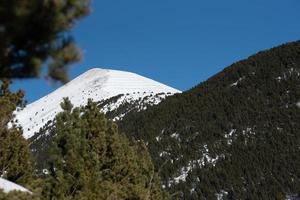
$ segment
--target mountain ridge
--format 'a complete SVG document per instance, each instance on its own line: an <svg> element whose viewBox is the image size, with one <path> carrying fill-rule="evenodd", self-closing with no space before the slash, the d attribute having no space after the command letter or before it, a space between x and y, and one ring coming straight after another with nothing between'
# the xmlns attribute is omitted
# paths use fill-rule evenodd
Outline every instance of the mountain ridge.
<svg viewBox="0 0 300 200"><path fill-rule="evenodd" d="M148 148L156 168L160 175L163 187L176 199L288 199L300 196L300 157L300 124L300 41L279 46L259 53L244 60L234 63L209 79L185 92L167 97L157 105L149 106L146 110L129 108L124 116L117 120L120 130L133 140L143 140ZM42 163L41 168L46 166L48 146L55 135L46 127L33 141L31 148ZM116 101L125 95L119 95L98 103L102 107ZM120 115L121 111L116 113L108 111L105 115L110 115L110 120ZM44 140L38 140L39 136L45 136ZM140 106L141 101L136 102Z"/></svg>
<svg viewBox="0 0 300 200"><path fill-rule="evenodd" d="M160 172L161 179L165 187L170 193L179 194L180 199L284 199L290 196L297 196L300 192L300 157L300 130L299 122L300 116L299 102L300 98L300 41L296 41L263 51L231 65L202 83L181 94L169 97L158 105L138 113L129 113L119 123L119 127L130 137L137 139L144 140L148 147L156 167Z"/></svg>
<svg viewBox="0 0 300 200"><path fill-rule="evenodd" d="M56 114L61 111L60 107L60 103L64 97L68 97L76 107L81 105L85 105L89 97L95 101L103 101L119 95L123 95L118 105L112 106L102 111L106 112L112 109L116 109L123 102L133 101L153 95L165 93L165 96L161 95L161 98L157 98L154 102L148 102L151 103L156 104L166 96L180 92L180 91L153 80L134 73L116 70L93 68L82 74L56 90L51 93L28 105L24 109L20 109L15 112L16 119L23 128L25 138L30 138L44 126L48 121L53 120Z"/></svg>

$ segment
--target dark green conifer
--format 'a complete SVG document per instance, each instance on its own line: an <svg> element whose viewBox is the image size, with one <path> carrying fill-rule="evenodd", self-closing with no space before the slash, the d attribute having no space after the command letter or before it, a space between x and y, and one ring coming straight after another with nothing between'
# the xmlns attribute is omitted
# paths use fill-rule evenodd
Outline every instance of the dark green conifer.
<svg viewBox="0 0 300 200"><path fill-rule="evenodd" d="M10 92L9 87L9 81L4 81L1 86L0 91L0 156L0 176L13 182L23 184L27 184L29 180L31 180L33 173L33 164L30 151L28 142L23 138L21 128L18 127L12 122L13 118L13 112L17 106L21 106L22 102L23 92L21 91L14 93ZM11 124L8 126L9 122Z"/></svg>
<svg viewBox="0 0 300 200"><path fill-rule="evenodd" d="M48 77L55 80L66 82L67 78L68 65L81 59L80 51L75 44L73 38L68 32L73 28L77 21L89 13L89 8L90 0L8 0L0 0L0 78L32 78L39 77L42 66L46 64L48 67Z"/></svg>
<svg viewBox="0 0 300 200"><path fill-rule="evenodd" d="M96 104L89 100L87 107L76 108L72 109L72 105L67 98L61 105L64 110L56 116L56 120L55 129L56 137L53 144L52 153L51 174L47 181L47 185L44 190L43 196L47 199L87 199L91 200L96 199L162 199L164 198L159 182L149 155L145 146L137 142L131 143L123 134L118 133L118 129L116 124L106 119L103 113L102 114Z"/></svg>
<svg viewBox="0 0 300 200"><path fill-rule="evenodd" d="M14 191L7 193L6 193L1 190L0 191L0 200L37 200L41 199L39 197L32 194L26 192Z"/></svg>

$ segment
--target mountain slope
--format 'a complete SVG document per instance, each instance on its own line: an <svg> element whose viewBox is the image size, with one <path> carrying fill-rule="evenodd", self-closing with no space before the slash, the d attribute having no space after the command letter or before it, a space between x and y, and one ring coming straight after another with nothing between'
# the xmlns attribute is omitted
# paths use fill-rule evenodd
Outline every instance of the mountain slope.
<svg viewBox="0 0 300 200"><path fill-rule="evenodd" d="M143 99L143 103L137 108L140 110L145 109L149 105L157 104L158 103L167 96L180 92L180 91L160 83L133 73L121 71L95 68L88 71L71 81L67 84L59 88L50 94L30 104L23 109L16 112L16 118L18 122L23 128L25 138L30 138L44 126L49 121L53 120L56 114L61 111L60 104L64 97L68 97L75 106L85 105L89 98L101 103L104 112L111 112L116 110L121 106L125 104L139 104ZM117 119L124 116L129 110L124 110L118 112ZM132 105L130 108L133 109Z"/></svg>
<svg viewBox="0 0 300 200"><path fill-rule="evenodd" d="M300 40L264 51L232 65L226 68L221 72L186 92L169 97L157 106L151 107L144 111L136 113L132 112L127 115L119 123L120 128L131 137L144 140L147 144L155 164L159 170L164 185L174 196L178 196L183 199L283 199L296 195L300 190L300 59Z"/></svg>
<svg viewBox="0 0 300 200"><path fill-rule="evenodd" d="M44 174L48 174L47 170L43 170L48 167L49 153L49 148L55 133L52 128L55 115L61 111L60 104L64 97L68 97L75 106L85 105L88 99L91 98L96 102L109 119L118 120L122 119L126 114L133 111L137 112L145 109L149 106L157 104L168 96L172 95L175 93L180 93L180 91L139 75L133 73L121 71L101 69L93 69L86 72L50 94L29 105L22 110L16 111L16 118L24 130L24 136L30 140L30 147L37 162L38 169L42 170Z"/></svg>

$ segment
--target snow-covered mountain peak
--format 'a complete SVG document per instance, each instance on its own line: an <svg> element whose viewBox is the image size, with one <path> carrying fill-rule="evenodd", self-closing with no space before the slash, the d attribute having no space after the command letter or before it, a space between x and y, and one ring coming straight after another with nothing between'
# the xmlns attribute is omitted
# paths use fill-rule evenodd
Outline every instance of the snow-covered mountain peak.
<svg viewBox="0 0 300 200"><path fill-rule="evenodd" d="M61 111L60 104L64 97L68 97L75 106L85 105L90 97L95 101L102 101L119 95L123 95L122 101L130 101L139 99L150 96L154 96L158 94L165 94L165 96L171 95L176 93L180 93L180 91L158 82L131 72L97 68L93 68L82 74L68 83L46 96L28 105L23 109L16 112L16 118L18 122L23 128L25 138L29 138L50 120L53 120L56 114ZM156 104L161 101L162 97L154 99L152 104ZM119 106L123 102L116 102L118 105L109 106L111 110Z"/></svg>

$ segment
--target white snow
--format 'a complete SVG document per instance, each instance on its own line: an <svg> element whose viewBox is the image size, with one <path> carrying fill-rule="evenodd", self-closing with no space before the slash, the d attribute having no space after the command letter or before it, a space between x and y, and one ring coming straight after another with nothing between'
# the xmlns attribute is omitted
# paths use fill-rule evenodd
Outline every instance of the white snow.
<svg viewBox="0 0 300 200"><path fill-rule="evenodd" d="M61 111L60 104L65 96L69 98L75 107L86 104L88 99L90 98L96 101L104 100L121 94L125 95L127 99L136 100L142 97L152 95L163 93L170 95L181 92L181 91L137 74L123 71L94 68L84 73L68 83L46 96L28 105L22 110L15 112L17 121L23 128L25 138L29 138L32 136L50 120L54 119L56 114ZM156 104L162 100L159 98L154 103ZM118 105L121 102L117 102ZM114 107L109 108L113 109Z"/></svg>
<svg viewBox="0 0 300 200"><path fill-rule="evenodd" d="M229 85L232 86L230 87L237 86L240 81L241 81L246 77L242 77L240 78L235 82Z"/></svg>
<svg viewBox="0 0 300 200"><path fill-rule="evenodd" d="M228 194L228 192L224 190L221 190L219 194L218 192L216 195L217 200L223 200L225 196L226 197Z"/></svg>
<svg viewBox="0 0 300 200"><path fill-rule="evenodd" d="M225 156L224 154L212 156L209 151L207 144L204 144L202 150L201 149L202 153L202 157L200 159L196 160L196 161L200 167L207 165L205 164L210 164L214 166L215 166L219 158L224 158Z"/></svg>
<svg viewBox="0 0 300 200"><path fill-rule="evenodd" d="M180 171L181 172L179 176L174 178L174 182L177 184L181 181L185 182L189 172L192 170L192 165L190 161L187 167L182 167Z"/></svg>
<svg viewBox="0 0 300 200"><path fill-rule="evenodd" d="M172 134L171 137L172 138L178 139L179 138L179 134L175 132L175 133Z"/></svg>
<svg viewBox="0 0 300 200"><path fill-rule="evenodd" d="M250 127L246 128L246 130L242 130L242 134L245 135L249 135L247 136L251 135L255 135L255 133L252 128L248 128Z"/></svg>
<svg viewBox="0 0 300 200"><path fill-rule="evenodd" d="M159 155L160 157L165 156L170 156L170 153L166 151L163 151L159 153Z"/></svg>
<svg viewBox="0 0 300 200"><path fill-rule="evenodd" d="M48 175L50 173L48 169L44 169L42 170L43 174Z"/></svg>
<svg viewBox="0 0 300 200"><path fill-rule="evenodd" d="M279 76L275 79L279 82L281 82L282 78L283 77Z"/></svg>
<svg viewBox="0 0 300 200"><path fill-rule="evenodd" d="M295 194L287 194L285 200L299 200L299 195Z"/></svg>
<svg viewBox="0 0 300 200"><path fill-rule="evenodd" d="M294 74L298 76L299 78L300 74L300 73L299 69L289 68L289 69L280 76L279 75L281 81L282 80L286 80L292 76ZM278 81L278 78L277 79Z"/></svg>
<svg viewBox="0 0 300 200"><path fill-rule="evenodd" d="M207 164L211 164L209 165L215 166L219 158L225 158L225 156L224 154L213 156L209 154L209 151L207 146L205 143L204 147L204 151L201 158L197 160L190 160L187 165L182 167L176 177L169 179L168 183L168 187L169 187L173 184L177 184L181 182L179 181L185 182L189 174L192 170L198 166L201 167L205 166ZM160 152L160 157L164 155L163 152L161 154ZM198 179L197 177L197 181L201 181ZM179 159L177 158L176 160L178 161ZM170 163L173 163L173 159L172 162Z"/></svg>
<svg viewBox="0 0 300 200"><path fill-rule="evenodd" d="M227 140L227 144L230 145L231 145L233 141L232 137L233 135L236 131L236 129L231 129L229 133L224 135L224 136Z"/></svg>
<svg viewBox="0 0 300 200"><path fill-rule="evenodd" d="M190 168L186 168L188 169L182 169L181 173L183 173L177 177L174 178L174 182L177 184L181 181L185 182L188 175L188 173L190 170Z"/></svg>
<svg viewBox="0 0 300 200"><path fill-rule="evenodd" d="M9 181L2 178L0 178L0 189L1 189L6 193L8 193L15 190L16 191L26 192L31 193L30 191L23 187L14 183Z"/></svg>
<svg viewBox="0 0 300 200"><path fill-rule="evenodd" d="M202 158L197 160L197 162L200 167L205 166L206 163L211 164L214 166L215 166L219 158L218 154L215 158L211 157L208 153L204 153ZM223 154L222 157L224 157Z"/></svg>
<svg viewBox="0 0 300 200"><path fill-rule="evenodd" d="M161 139L161 138L162 137L158 136L154 138L157 140L155 141L159 142Z"/></svg>
<svg viewBox="0 0 300 200"><path fill-rule="evenodd" d="M109 102L103 106L102 110L104 113L118 109L119 107L125 103L132 103L135 104L135 105L135 109L137 109L139 111L147 109L147 106L152 105L156 105L161 102L161 100L165 99L167 97L174 93L172 93L166 94L168 93L160 93L153 95L151 92L151 94L144 92L142 93L137 93L139 94L138 98L129 94L123 95L118 98L115 102ZM127 111L126 111L117 116L113 119L114 121L122 119L130 110L129 110ZM136 105L135 102L136 101L137 104ZM138 99L139 99L138 102L137 99Z"/></svg>

